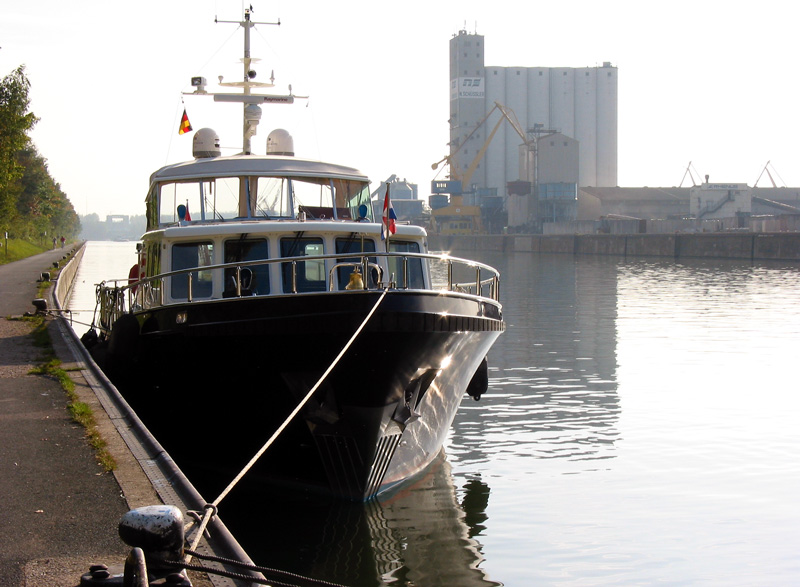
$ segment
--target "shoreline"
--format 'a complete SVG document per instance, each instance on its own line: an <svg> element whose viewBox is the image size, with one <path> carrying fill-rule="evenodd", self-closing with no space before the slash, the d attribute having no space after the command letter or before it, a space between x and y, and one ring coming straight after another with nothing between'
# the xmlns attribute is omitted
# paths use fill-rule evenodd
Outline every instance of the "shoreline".
<svg viewBox="0 0 800 587"><path fill-rule="evenodd" d="M581 255L607 255L627 257L636 257L730 259L756 261L785 261L800 262L800 233L747 233L732 232L728 233L626 234L529 235L525 234L497 235L440 235L432 234L428 237L431 250L489 251L508 252L551 253Z"/></svg>

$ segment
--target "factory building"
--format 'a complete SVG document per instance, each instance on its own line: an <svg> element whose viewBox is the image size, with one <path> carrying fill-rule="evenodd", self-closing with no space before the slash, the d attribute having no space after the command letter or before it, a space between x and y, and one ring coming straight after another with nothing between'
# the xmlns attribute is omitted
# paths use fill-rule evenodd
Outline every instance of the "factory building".
<svg viewBox="0 0 800 587"><path fill-rule="evenodd" d="M655 220L681 219L692 218L703 220L737 217L742 215L763 216L797 215L800 211L800 188L779 187L773 188L751 187L741 183L730 184L706 183L690 187L608 187L604 188L584 187L579 190L578 221L591 221L603 217L616 217Z"/></svg>
<svg viewBox="0 0 800 587"><path fill-rule="evenodd" d="M722 218L731 217L743 214L751 215L752 189L745 184L734 183L714 184L705 183L700 186L693 187L690 192L690 215L696 218Z"/></svg>
<svg viewBox="0 0 800 587"><path fill-rule="evenodd" d="M462 30L450 40L450 171L452 179L460 180L463 175L470 179L462 187L464 194L474 194L475 204L480 206L482 197L499 197L506 201L510 226L514 222L542 222L558 208L573 214L579 186L611 187L617 185L617 68L606 62L600 67L569 68L484 66L484 36ZM569 145L578 151L577 160L568 148L569 161L543 160L545 149L539 152L542 138L557 133L574 142ZM561 177L568 176L577 183L574 189L566 188L576 196L571 205L563 206L564 186L551 186L551 192L543 192L540 184L548 173ZM509 208L508 184L522 181L532 185L527 202L512 201ZM497 103L513 114L517 124L504 124L501 111L492 111ZM548 194L557 197L559 206L540 206L541 197ZM568 172L563 171L566 164L573 166ZM558 179L547 183L566 183ZM520 148L521 144L528 152L527 156ZM553 164L558 171L549 172Z"/></svg>
<svg viewBox="0 0 800 587"><path fill-rule="evenodd" d="M543 222L572 221L577 219L580 149L579 142L562 133L554 133L537 138L536 160L537 170L536 180L538 192L537 196L539 214Z"/></svg>

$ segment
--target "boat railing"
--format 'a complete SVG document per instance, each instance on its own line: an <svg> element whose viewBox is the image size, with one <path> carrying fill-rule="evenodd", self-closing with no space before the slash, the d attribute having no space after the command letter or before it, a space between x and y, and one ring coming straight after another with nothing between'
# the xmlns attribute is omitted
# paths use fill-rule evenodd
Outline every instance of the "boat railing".
<svg viewBox="0 0 800 587"><path fill-rule="evenodd" d="M499 300L499 272L492 267L475 261L444 255L404 252L400 253L366 252L286 257L201 266L172 271L153 276L147 276L135 281L121 279L104 281L97 286L97 303L100 330L107 331L119 317L132 311L145 310L167 305L165 286L180 278L186 279L186 296L168 303L195 302L195 282L197 273L232 269L236 296L240 297L247 288L243 286L243 270L278 264L290 267L290 290L284 295L300 295L319 292L300 291L298 287L298 266L308 262L334 262L327 273L327 291L337 291L337 270L349 268L360 274L361 279L351 280L344 289L377 290L387 289L406 290L412 289L411 262L416 259L428 262L431 289L437 291L450 291ZM385 281L385 269L376 261L380 258L392 259L399 259L399 276L392 272ZM219 298L202 297L203 300Z"/></svg>

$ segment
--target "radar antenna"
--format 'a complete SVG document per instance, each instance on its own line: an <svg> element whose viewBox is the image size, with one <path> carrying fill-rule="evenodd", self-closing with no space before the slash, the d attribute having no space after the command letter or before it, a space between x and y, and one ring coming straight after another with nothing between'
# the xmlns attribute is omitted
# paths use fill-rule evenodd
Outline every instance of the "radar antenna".
<svg viewBox="0 0 800 587"><path fill-rule="evenodd" d="M280 18L275 22L255 22L251 20L252 7L244 9L244 21L230 21L215 19L215 23L237 24L244 29L244 56L242 60L244 67L242 81L223 82L223 77L219 75L219 85L223 87L239 88L243 93L212 93L205 90L206 80L201 77L192 78L192 85L196 88L194 92L184 92L185 95L212 95L215 102L233 102L243 104L243 154L251 155L251 139L256 134L257 126L261 117L261 109L258 105L263 103L282 104L292 104L295 98L307 99L309 96L295 96L289 86L289 95L275 95L253 94L251 89L274 87L274 70L268 82L255 82L256 72L251 66L259 59L252 58L250 52L250 31L257 24L281 26Z"/></svg>

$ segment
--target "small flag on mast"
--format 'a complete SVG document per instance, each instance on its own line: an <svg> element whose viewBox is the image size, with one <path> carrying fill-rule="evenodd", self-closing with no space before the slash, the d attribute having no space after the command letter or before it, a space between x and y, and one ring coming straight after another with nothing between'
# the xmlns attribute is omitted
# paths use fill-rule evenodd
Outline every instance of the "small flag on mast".
<svg viewBox="0 0 800 587"><path fill-rule="evenodd" d="M384 201L382 221L381 232L381 240L386 240L389 238L389 234L396 234L396 217L390 198L389 184L387 184L386 192Z"/></svg>
<svg viewBox="0 0 800 587"><path fill-rule="evenodd" d="M193 130L189 120L185 108L183 113L179 127L179 135L182 135Z"/></svg>

